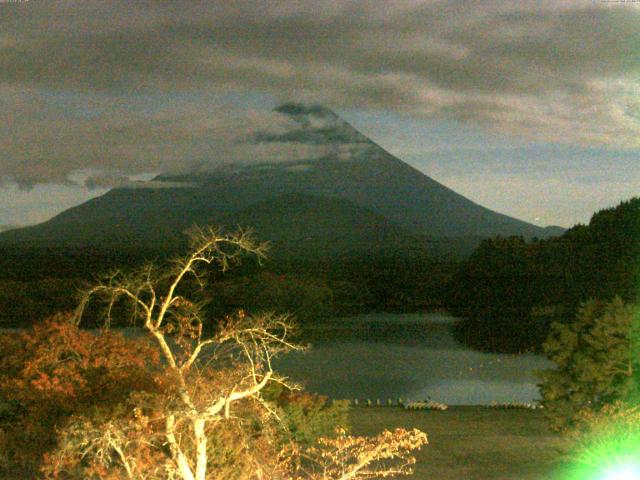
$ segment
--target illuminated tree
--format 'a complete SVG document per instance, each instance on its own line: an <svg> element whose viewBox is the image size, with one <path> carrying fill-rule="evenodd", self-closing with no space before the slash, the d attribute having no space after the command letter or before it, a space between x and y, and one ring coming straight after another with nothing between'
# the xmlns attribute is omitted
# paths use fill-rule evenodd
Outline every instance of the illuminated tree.
<svg viewBox="0 0 640 480"><path fill-rule="evenodd" d="M322 480L330 479L343 480L361 480L412 474L415 458L410 452L428 443L426 434L418 429L411 430L397 429L393 431L384 431L375 437L367 438L347 435L343 429L338 429L336 438L320 438L316 447L309 448L305 453L307 469L306 475L297 478L303 479Z"/></svg>
<svg viewBox="0 0 640 480"><path fill-rule="evenodd" d="M115 307L122 299L130 304L134 322L142 328L138 333L153 340L161 358L160 364L151 371L156 390L132 391L126 400L114 406L100 407L75 415L60 429L57 449L47 456L43 471L49 478L104 478L205 480L214 478L241 479L301 478L303 472L306 478L353 480L409 472L414 459L408 453L426 443L426 435L418 431L387 432L371 440L363 440L340 433L337 440L325 439L310 449L282 440L283 422L275 405L264 397L269 384L278 383L290 391L298 388L273 371L272 359L277 354L302 348L288 339L294 325L288 316L268 314L250 316L241 311L219 323L213 334L207 336L201 305L190 300L185 284L189 278L202 286L205 282L205 266L217 265L225 271L246 253L263 257L265 246L255 242L249 234L224 235L208 228L191 231L191 253L173 262L173 267L165 271L149 265L129 275L114 273L85 293L76 313L76 323L81 322L86 306L92 298L101 298L106 304L107 327ZM342 459L338 470L335 462Z"/></svg>

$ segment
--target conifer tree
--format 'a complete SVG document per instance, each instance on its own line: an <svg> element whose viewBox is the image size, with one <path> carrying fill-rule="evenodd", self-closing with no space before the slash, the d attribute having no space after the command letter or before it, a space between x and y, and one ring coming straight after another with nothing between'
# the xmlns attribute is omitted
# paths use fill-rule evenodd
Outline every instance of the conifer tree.
<svg viewBox="0 0 640 480"><path fill-rule="evenodd" d="M542 381L540 385L543 405L552 430L562 431L573 425L580 412L588 411L597 412L604 406L618 400L630 400L637 395L638 357L638 328L635 308L616 297L612 301L591 300L582 304L574 320L568 323L554 323L550 334L543 346L545 354L556 364L556 368L543 371L538 374Z"/></svg>

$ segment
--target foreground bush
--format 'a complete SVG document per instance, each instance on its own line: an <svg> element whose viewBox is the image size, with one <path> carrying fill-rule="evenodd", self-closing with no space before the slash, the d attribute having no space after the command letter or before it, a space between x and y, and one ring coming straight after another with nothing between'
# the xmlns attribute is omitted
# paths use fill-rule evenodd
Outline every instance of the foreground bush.
<svg viewBox="0 0 640 480"><path fill-rule="evenodd" d="M575 424L578 416L586 411L597 412L606 405L616 401L637 397L638 358L637 341L638 337L637 308L624 304L619 297L609 302L593 300L582 304L574 321L566 324L554 323L551 334L543 346L548 357L557 364L556 368L540 372L542 383L540 387L545 414L554 430L566 430Z"/></svg>
<svg viewBox="0 0 640 480"><path fill-rule="evenodd" d="M0 348L4 354L0 358L0 427L2 434L0 441L0 473L8 478L34 478L45 453L55 448L57 441L56 431L64 426L72 416L96 408L109 410L126 400L132 391L150 392L159 390L154 378L160 359L157 351L146 338L126 339L120 334L105 330L98 335L81 330L71 322L72 315L59 314L21 334L5 334L0 337Z"/></svg>
<svg viewBox="0 0 640 480"><path fill-rule="evenodd" d="M304 446L312 446L320 437L330 437L334 432L336 427L346 428L348 422L349 400L329 400L328 397L310 393L309 392L290 391L281 391L275 399L275 403L279 408L279 414L283 420L283 426L287 433L286 438Z"/></svg>

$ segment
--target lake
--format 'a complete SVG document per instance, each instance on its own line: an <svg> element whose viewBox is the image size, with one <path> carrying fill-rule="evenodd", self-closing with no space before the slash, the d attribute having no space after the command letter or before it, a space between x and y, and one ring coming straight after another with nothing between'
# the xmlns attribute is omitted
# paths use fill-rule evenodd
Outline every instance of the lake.
<svg viewBox="0 0 640 480"><path fill-rule="evenodd" d="M382 399L402 397L413 400L429 398L452 405L485 405L493 402L536 402L540 397L534 370L552 368L554 364L541 355L531 353L516 355L483 353L470 350L457 342L453 337L451 329L457 318L438 313L400 314L384 313L363 315L337 319L308 328L305 335L311 338L312 347L305 352L290 353L275 362L275 367L279 372L304 385L307 390L337 398Z"/></svg>
<svg viewBox="0 0 640 480"><path fill-rule="evenodd" d="M486 405L492 402L534 402L539 399L538 380L534 375L535 370L553 368L554 364L541 355L528 353L519 355L482 353L471 350L456 341L451 330L458 318L439 313L422 313L402 314L380 313L340 318L307 327L304 338L310 338L311 346L307 351L290 353L273 361L277 371L302 384L307 390L339 399L388 399L420 400L428 398L451 405ZM133 330L123 329L130 335L134 335ZM1 329L5 331L19 331L22 329Z"/></svg>

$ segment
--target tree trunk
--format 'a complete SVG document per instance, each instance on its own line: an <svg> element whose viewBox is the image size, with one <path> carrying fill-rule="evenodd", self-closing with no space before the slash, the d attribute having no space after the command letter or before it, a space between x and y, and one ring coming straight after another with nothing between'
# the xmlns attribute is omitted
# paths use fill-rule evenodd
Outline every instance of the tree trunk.
<svg viewBox="0 0 640 480"><path fill-rule="evenodd" d="M166 435L171 451L174 460L183 479L184 480L196 480L185 456L178 444L174 432L175 418L173 415L169 415L166 420Z"/></svg>
<svg viewBox="0 0 640 480"><path fill-rule="evenodd" d="M207 464L207 439L205 433L205 419L199 418L194 421L193 425L196 444L196 453L197 457L196 462L196 471L195 480L205 480Z"/></svg>

